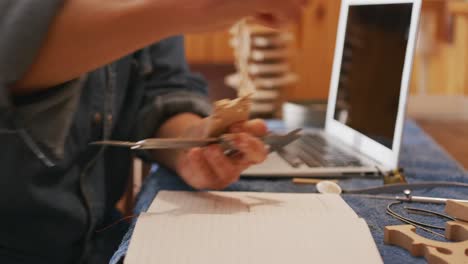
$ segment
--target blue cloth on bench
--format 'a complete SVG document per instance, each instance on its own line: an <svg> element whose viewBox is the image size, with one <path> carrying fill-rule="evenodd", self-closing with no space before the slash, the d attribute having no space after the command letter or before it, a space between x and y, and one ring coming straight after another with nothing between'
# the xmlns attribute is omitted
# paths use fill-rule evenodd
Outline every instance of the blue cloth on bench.
<svg viewBox="0 0 468 264"><path fill-rule="evenodd" d="M433 181L455 181L468 183L468 173L428 136L412 121L407 121L405 125L402 149L400 159L400 164L404 169L408 182ZM391 201L371 199L347 195L342 195L346 202L355 210L358 215L366 220L382 257L385 263L426 263L424 259L412 257L406 250L396 247L383 244L384 227L388 225L397 225L403 223L386 214L386 207ZM146 180L137 199L135 214L146 211L159 190L193 190L171 172L165 169L154 166L150 175ZM229 187L227 191L279 192L294 192L301 193L316 192L314 185L295 185L288 179L243 179ZM468 190L461 188L444 188L423 189L413 193L420 195L455 198L456 199L468 199ZM340 185L346 189L359 188L382 185L382 180L360 179L354 179L340 180ZM110 263L115 264L122 260L127 251L136 220L135 218L130 229L125 236L119 248L114 255ZM408 215L409 217L433 224L443 225L442 221L433 217ZM434 205L414 204L410 206L443 212L443 205ZM402 205L397 205L394 209L403 214ZM268 125L278 128L282 125L278 123L272 123ZM427 233L417 232L427 237L434 238L434 236ZM313 259L313 251L310 258Z"/></svg>

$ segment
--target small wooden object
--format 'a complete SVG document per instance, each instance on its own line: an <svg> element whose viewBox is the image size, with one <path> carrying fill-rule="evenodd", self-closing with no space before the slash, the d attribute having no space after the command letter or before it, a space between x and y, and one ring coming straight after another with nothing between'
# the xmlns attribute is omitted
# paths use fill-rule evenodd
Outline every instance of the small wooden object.
<svg viewBox="0 0 468 264"><path fill-rule="evenodd" d="M429 239L422 237L415 232L416 228L411 225L400 225L396 226L389 226L385 227L385 236L384 240L386 244L395 245L406 249L414 256L424 256L429 264L443 264L468 263L468 257L466 253L468 249L468 240L461 242L442 242Z"/></svg>
<svg viewBox="0 0 468 264"><path fill-rule="evenodd" d="M395 245L406 249L414 256L421 256L425 257L429 264L437 264L468 263L468 222L460 221L452 221L446 223L446 230L445 237L449 240L458 242L445 242L437 241L422 237L415 232L416 228L411 225L405 225L389 226L385 227L384 240L385 244ZM451 201L447 201L446 212L450 215L458 219L466 219L468 212L468 207L466 203L462 203Z"/></svg>
<svg viewBox="0 0 468 264"><path fill-rule="evenodd" d="M458 220L462 220L468 222L468 203L456 202L449 200L446 205L445 212L451 216L457 218Z"/></svg>
<svg viewBox="0 0 468 264"><path fill-rule="evenodd" d="M226 132L227 128L231 125L235 123L248 120L250 111L250 95L246 95L233 100L226 99L218 101L214 103L214 109L213 114L209 117L208 122L208 130L205 137L215 137L220 135Z"/></svg>
<svg viewBox="0 0 468 264"><path fill-rule="evenodd" d="M314 185L319 183L325 180L319 179L301 178L293 178L293 180L292 180L294 184L309 184ZM336 183L339 181L335 180L326 180L327 181L331 181Z"/></svg>
<svg viewBox="0 0 468 264"><path fill-rule="evenodd" d="M445 227L446 229L445 235L448 240L453 241L468 241L468 224L467 222L457 221L452 221L447 223ZM467 257L468 259L468 254Z"/></svg>

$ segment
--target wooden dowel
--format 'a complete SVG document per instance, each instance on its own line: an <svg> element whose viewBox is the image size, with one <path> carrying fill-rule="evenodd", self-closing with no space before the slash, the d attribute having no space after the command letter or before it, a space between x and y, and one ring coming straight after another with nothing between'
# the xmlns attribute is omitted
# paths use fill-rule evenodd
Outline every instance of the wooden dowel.
<svg viewBox="0 0 468 264"><path fill-rule="evenodd" d="M324 179L320 179L302 178L293 178L293 180L292 180L294 184L310 184L314 185L320 183L318 182L324 181ZM336 183L339 181L335 180L328 180L326 181L331 181Z"/></svg>

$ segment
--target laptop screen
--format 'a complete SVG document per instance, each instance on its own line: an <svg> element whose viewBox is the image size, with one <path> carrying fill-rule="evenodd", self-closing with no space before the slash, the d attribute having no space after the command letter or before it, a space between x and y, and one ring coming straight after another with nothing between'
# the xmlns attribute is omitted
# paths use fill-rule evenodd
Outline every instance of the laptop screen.
<svg viewBox="0 0 468 264"><path fill-rule="evenodd" d="M399 4L361 5L350 6L347 23L337 96L334 119L346 125L370 138L391 149L393 144L396 123L398 111L402 78L412 13L412 3Z"/></svg>

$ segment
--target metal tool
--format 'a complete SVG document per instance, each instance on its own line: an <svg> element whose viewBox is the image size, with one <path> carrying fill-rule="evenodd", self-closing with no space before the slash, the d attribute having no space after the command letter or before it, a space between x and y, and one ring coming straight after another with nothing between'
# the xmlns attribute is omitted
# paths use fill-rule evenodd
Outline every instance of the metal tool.
<svg viewBox="0 0 468 264"><path fill-rule="evenodd" d="M296 129L284 135L274 134L276 133L271 133L264 137L263 138L263 142L270 147L270 152L273 152L281 150L288 145L301 137L300 133L303 129Z"/></svg>
<svg viewBox="0 0 468 264"><path fill-rule="evenodd" d="M426 182L420 182L404 184L393 184L382 186L373 187L361 189L343 189L339 186L340 193L349 194L370 194L391 193L398 193L403 192L408 189L415 190L431 188L451 187L456 188L468 188L468 183L459 182L437 181L430 181ZM324 184L329 184L324 181ZM331 184L338 185L332 182Z"/></svg>
<svg viewBox="0 0 468 264"><path fill-rule="evenodd" d="M447 201L450 200L457 202L468 202L468 200L451 199L447 198L432 197L420 196L413 196L411 190L404 190L403 192L404 196L392 196L378 195L356 194L351 194L356 196L370 198L374 199L393 200L403 202L416 202L420 203L441 204L446 204Z"/></svg>
<svg viewBox="0 0 468 264"><path fill-rule="evenodd" d="M317 189L320 193L333 194L340 194L344 193L349 195L367 198L376 199L389 200L393 200L403 202L415 202L424 203L441 204L445 204L448 200L452 200L458 202L468 202L468 200L463 200L444 198L431 197L419 196L413 196L411 190L407 189L403 191L404 196L379 195L351 192L343 192L342 188L336 183L331 181L323 181L317 184ZM407 185L407 187L411 187L411 185Z"/></svg>
<svg viewBox="0 0 468 264"><path fill-rule="evenodd" d="M112 140L91 142L90 145L96 145L118 147L123 147L133 149L140 149L144 150L153 149L183 149L207 146L213 144L221 144L225 146L232 146L229 141L230 141L228 136L221 136L216 138L189 139L183 138L161 138L147 139L136 142L126 141L116 141ZM297 129L284 135L272 133L269 134L264 137L260 138L265 144L269 146L270 152L281 150L283 148L300 137L301 129Z"/></svg>
<svg viewBox="0 0 468 264"><path fill-rule="evenodd" d="M392 206L397 205L402 203L401 201L397 201L389 204L386 209L386 213L391 216L403 222L414 226L434 235L442 237L444 237L444 235L431 229L431 228L440 230L444 230L445 228L446 227L441 227L428 224L405 217L397 213L393 210L392 211ZM425 211L428 212L430 211Z"/></svg>
<svg viewBox="0 0 468 264"><path fill-rule="evenodd" d="M468 188L468 183L460 182L435 181L434 181L429 181L425 182L407 183L392 184L381 186L367 188L361 189L349 189L343 190L343 193L350 194L370 194L391 193L397 193L402 192L407 189L415 190L419 189L436 188L446 187L461 188Z"/></svg>
<svg viewBox="0 0 468 264"><path fill-rule="evenodd" d="M108 141L98 141L90 143L90 145L99 145L115 147L122 147L134 149L180 149L197 147L206 146L212 144L221 143L223 139L219 138L193 139L177 138L162 138L160 139L147 139L136 142L107 140Z"/></svg>

